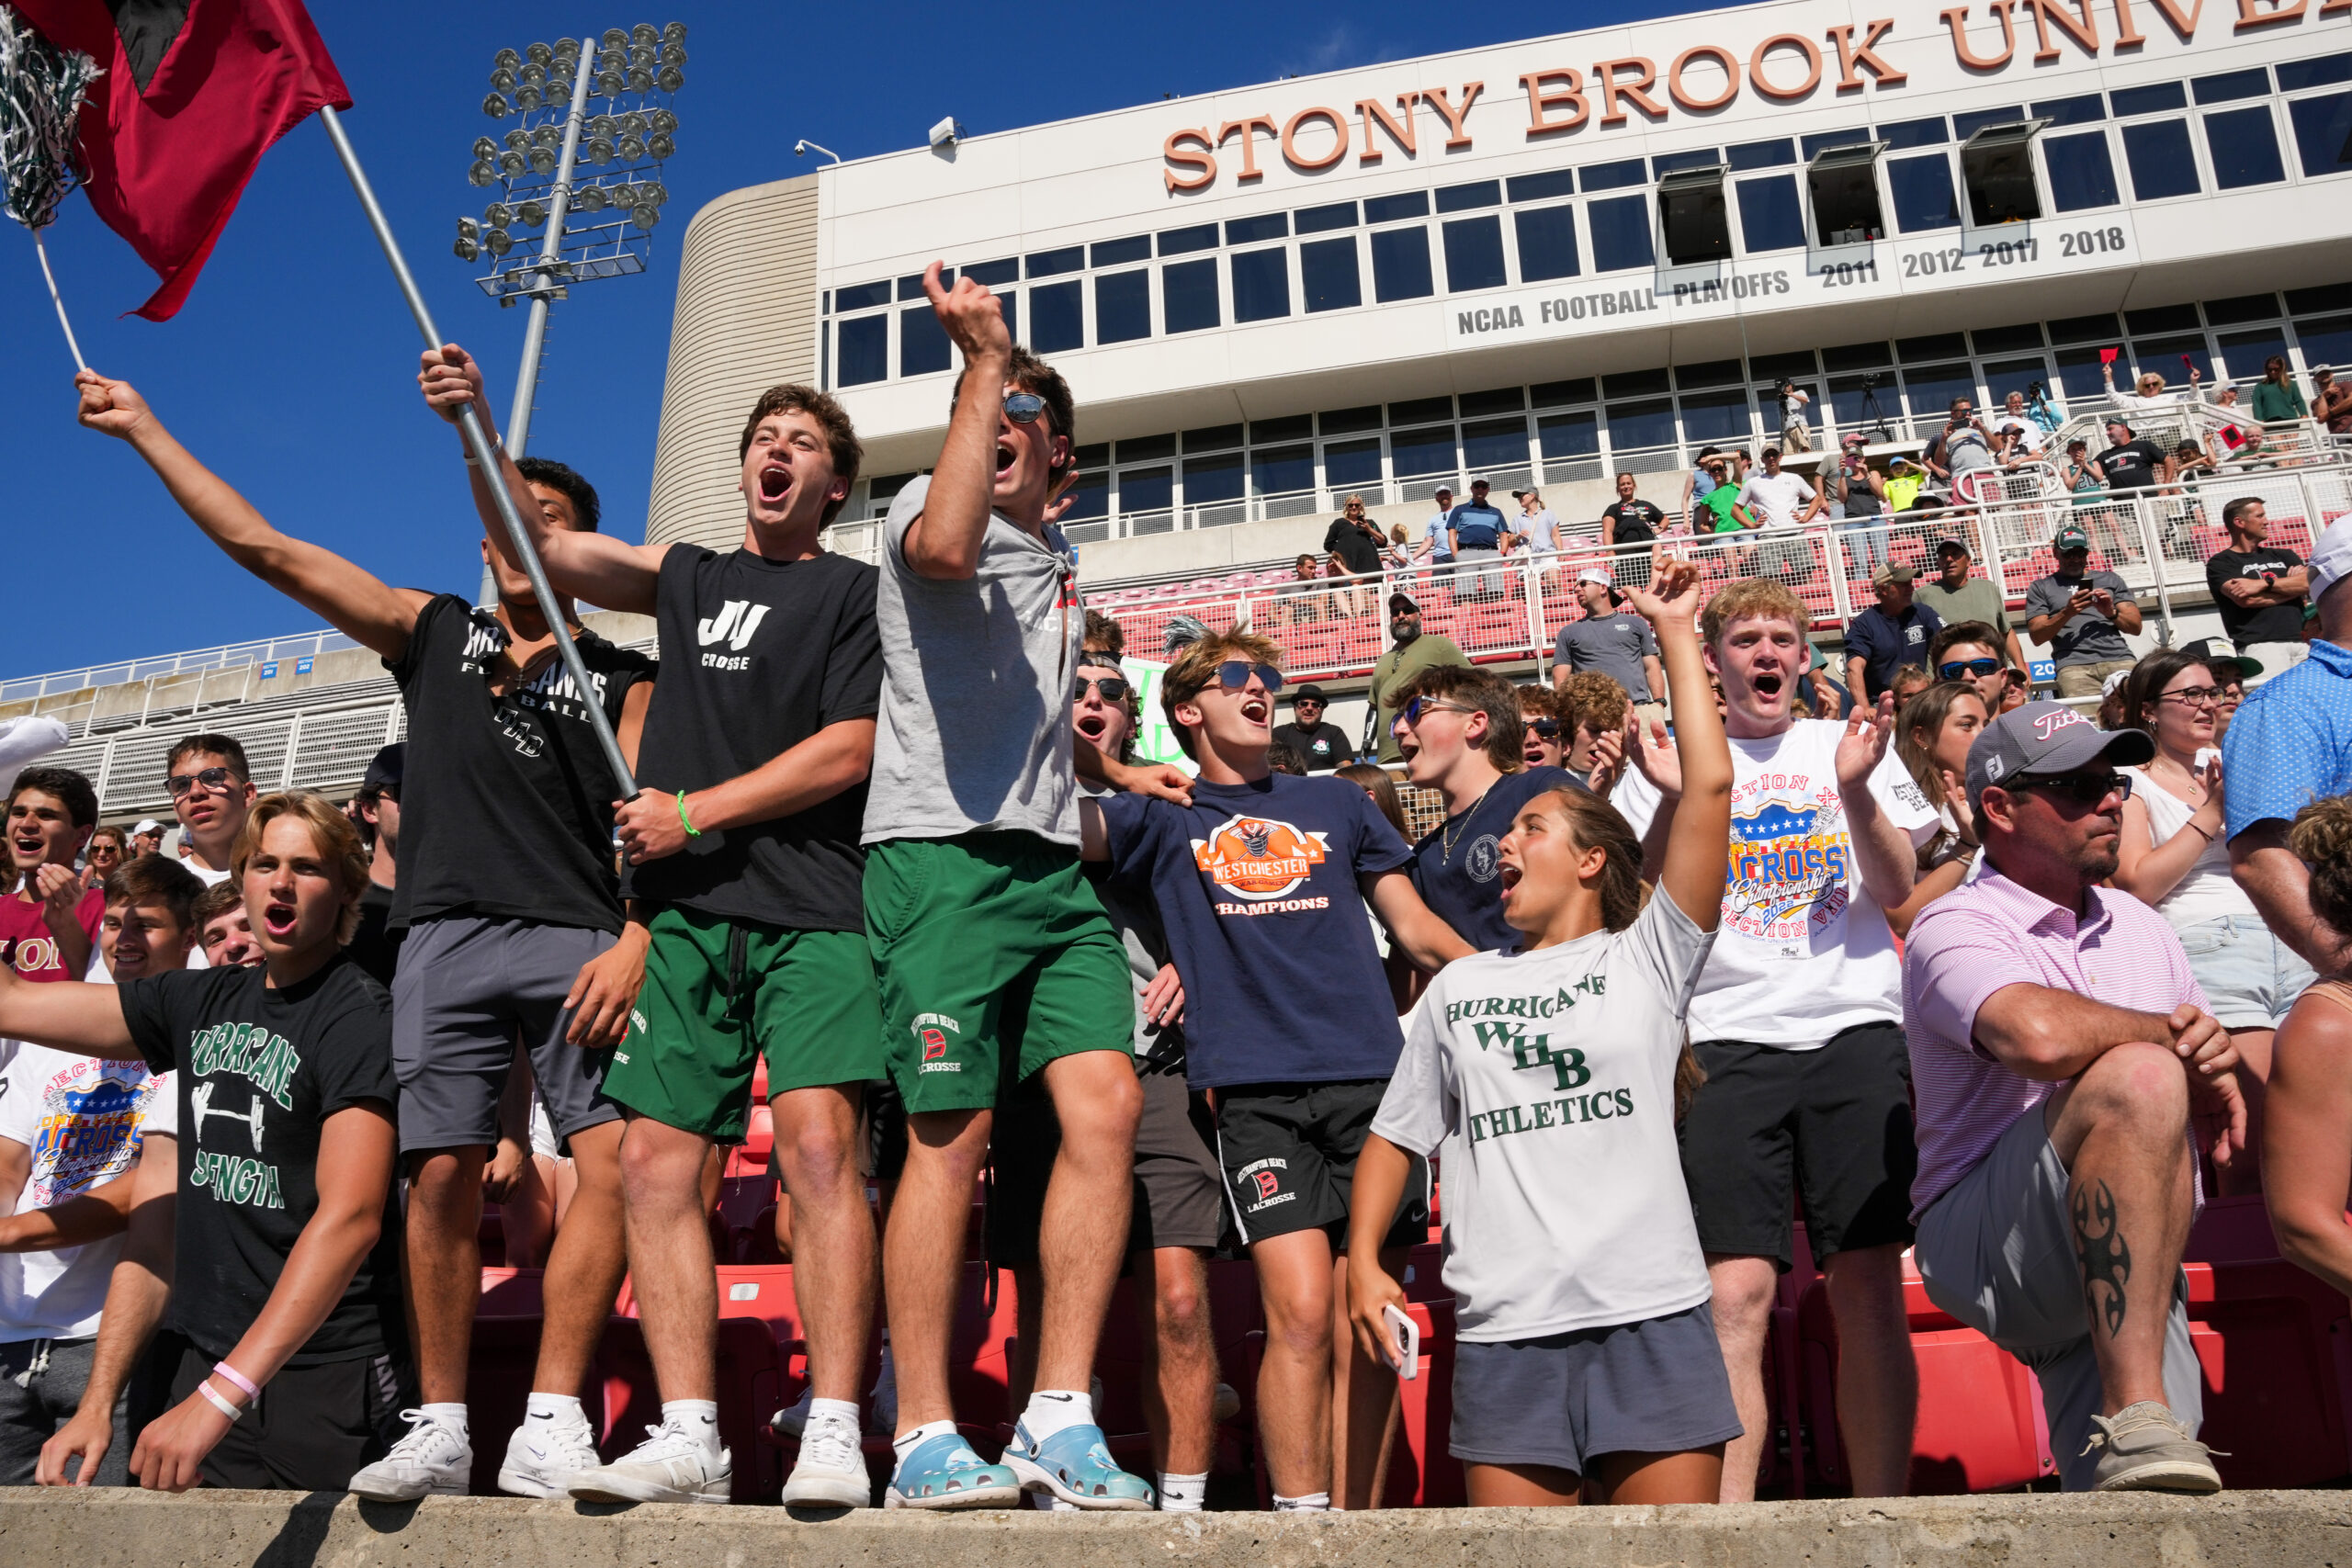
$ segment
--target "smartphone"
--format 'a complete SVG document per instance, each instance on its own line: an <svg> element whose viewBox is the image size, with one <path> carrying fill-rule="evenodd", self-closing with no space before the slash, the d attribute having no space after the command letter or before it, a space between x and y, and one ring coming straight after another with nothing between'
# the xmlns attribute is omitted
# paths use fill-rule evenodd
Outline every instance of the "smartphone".
<svg viewBox="0 0 2352 1568"><path fill-rule="evenodd" d="M2200 774L2214 761L2220 760L2222 756L2221 749L2214 747L2203 747L2199 750L2194 757L2192 771Z"/></svg>
<svg viewBox="0 0 2352 1568"><path fill-rule="evenodd" d="M1419 1365L1419 1334L1417 1324L1408 1314L1391 1303L1384 1306L1384 1320L1393 1328L1397 1342L1403 1348L1403 1359L1396 1368L1399 1380L1411 1381L1418 1379Z"/></svg>

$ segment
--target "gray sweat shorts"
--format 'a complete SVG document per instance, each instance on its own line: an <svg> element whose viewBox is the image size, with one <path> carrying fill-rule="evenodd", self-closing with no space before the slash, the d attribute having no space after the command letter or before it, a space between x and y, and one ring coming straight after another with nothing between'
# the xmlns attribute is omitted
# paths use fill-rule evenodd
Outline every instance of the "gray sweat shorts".
<svg viewBox="0 0 2352 1568"><path fill-rule="evenodd" d="M2052 1450L2065 1491L2086 1491L2092 1483L2098 1455L2084 1451L2103 1400L2084 1290L2067 1212L2068 1172L2049 1138L2041 1107L2018 1117L1982 1160L1918 1217L1915 1258L1930 1301L1955 1318L1986 1336L2033 1371L2041 1388ZM2186 1274L2177 1276L2168 1316L2164 1361L2166 1404L2193 1435L2201 1422L2201 1373L2194 1353L2186 1310Z"/></svg>
<svg viewBox="0 0 2352 1568"><path fill-rule="evenodd" d="M409 930L392 987L394 1066L400 1089L400 1147L406 1152L496 1144L498 1106L518 1041L527 1049L542 1101L559 1140L620 1117L621 1110L600 1091L608 1052L582 1050L563 1039L571 1018L562 1005L582 966L615 944L612 933L582 928L453 914L418 922Z"/></svg>

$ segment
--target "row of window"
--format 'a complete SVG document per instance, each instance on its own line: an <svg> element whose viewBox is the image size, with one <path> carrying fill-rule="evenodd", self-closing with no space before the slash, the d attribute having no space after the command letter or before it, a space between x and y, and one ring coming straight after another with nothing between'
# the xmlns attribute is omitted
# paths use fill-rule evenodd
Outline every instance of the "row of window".
<svg viewBox="0 0 2352 1568"><path fill-rule="evenodd" d="M2118 205L2117 147L2140 203L2285 180L2273 103L2241 101L2271 93L2272 73L2257 68L2012 107L1479 181L1187 227L969 265L967 275L998 290L1016 335L1043 354L1430 297L1466 292L1577 276L1878 239L1961 227L1999 222ZM824 342L831 384L847 387L950 369L953 352L913 276L832 290L822 303L838 321ZM2312 93L2352 79L2352 52L2278 66L2276 78L2307 177L2352 168L2352 91Z"/></svg>

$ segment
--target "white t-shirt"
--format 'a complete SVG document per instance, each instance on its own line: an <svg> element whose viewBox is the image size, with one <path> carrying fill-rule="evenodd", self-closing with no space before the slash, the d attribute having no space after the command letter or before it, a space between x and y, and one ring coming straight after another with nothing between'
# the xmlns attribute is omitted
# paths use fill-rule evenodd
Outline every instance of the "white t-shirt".
<svg viewBox="0 0 2352 1568"><path fill-rule="evenodd" d="M1689 1011L1692 1040L1729 1040L1797 1050L1818 1048L1844 1029L1902 1018L1899 959L1883 910L1863 891L1838 782L1835 756L1846 725L1831 719L1797 719L1778 737L1729 741L1736 774L1721 930ZM1891 744L1869 784L1879 808L1918 847L1932 839L1940 818ZM1611 798L1638 835L1646 832L1659 798L1639 770L1630 769Z"/></svg>
<svg viewBox="0 0 2352 1568"><path fill-rule="evenodd" d="M23 1144L32 1152L28 1176L11 1213L51 1207L125 1173L136 1160L150 1106L174 1090L168 1076L155 1077L141 1063L107 1061L26 1043L15 1054L0 1093L0 1136ZM119 1237L50 1252L0 1255L0 1341L86 1337L96 1334L120 1242Z"/></svg>
<svg viewBox="0 0 2352 1568"><path fill-rule="evenodd" d="M2224 839L2207 843L2187 873L2163 898L2155 901L2154 906L2176 930L2202 921L2234 916L2259 922L2262 915L2232 875L2230 855ZM2195 809L2168 792L2150 777L2144 766L2121 769L2134 777L2133 798L2143 803L2148 814L2152 845L2160 845L2188 829Z"/></svg>
<svg viewBox="0 0 2352 1568"><path fill-rule="evenodd" d="M1684 1035L1681 1016L1713 938L1659 894L1630 928L1532 953L1475 954L1450 964L1436 976L1408 1021L1406 1043L1372 1128L1396 1146L1441 1158L1444 1176L1444 1281L1456 1296L1459 1337L1468 1342L1502 1342L1641 1321L1686 1310L1710 1299L1710 1284L1680 1167L1674 1120L1674 1075Z"/></svg>
<svg viewBox="0 0 2352 1568"><path fill-rule="evenodd" d="M1767 530L1795 528L1801 509L1812 502L1815 493L1800 477L1785 469L1776 475L1769 475L1758 469L1747 477L1737 498L1738 502L1748 506Z"/></svg>

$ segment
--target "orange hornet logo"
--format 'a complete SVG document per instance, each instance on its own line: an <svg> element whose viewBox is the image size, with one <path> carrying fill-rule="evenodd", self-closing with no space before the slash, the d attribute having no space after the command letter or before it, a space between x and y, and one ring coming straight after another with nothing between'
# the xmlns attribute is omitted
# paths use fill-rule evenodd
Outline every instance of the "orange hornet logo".
<svg viewBox="0 0 2352 1568"><path fill-rule="evenodd" d="M1219 888L1246 899L1261 900L1282 897L1298 888L1329 855L1326 834L1301 830L1290 823L1237 816L1216 829L1206 840L1193 840L1196 864Z"/></svg>

